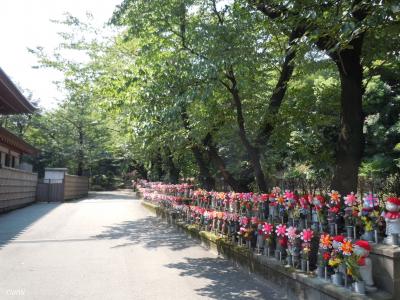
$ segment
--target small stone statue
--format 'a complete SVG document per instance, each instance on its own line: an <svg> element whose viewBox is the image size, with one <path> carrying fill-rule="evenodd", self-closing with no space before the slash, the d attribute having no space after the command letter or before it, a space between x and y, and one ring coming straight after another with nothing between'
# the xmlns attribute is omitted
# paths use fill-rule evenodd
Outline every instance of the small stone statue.
<svg viewBox="0 0 400 300"><path fill-rule="evenodd" d="M385 238L384 243L387 244L393 245L398 243L398 235L396 239L396 235L400 234L400 199L395 197L389 197L387 200L386 204L386 208L387 212L383 214L385 219L386 225L386 233L387 237Z"/></svg>
<svg viewBox="0 0 400 300"><path fill-rule="evenodd" d="M370 258L369 259L369 254L371 250L371 247L368 241L362 240L358 240L360 241L355 242L354 253L359 256L361 257L358 262L360 275L365 284L366 290L367 291L371 292L376 291L376 287L374 286L372 268L372 262Z"/></svg>

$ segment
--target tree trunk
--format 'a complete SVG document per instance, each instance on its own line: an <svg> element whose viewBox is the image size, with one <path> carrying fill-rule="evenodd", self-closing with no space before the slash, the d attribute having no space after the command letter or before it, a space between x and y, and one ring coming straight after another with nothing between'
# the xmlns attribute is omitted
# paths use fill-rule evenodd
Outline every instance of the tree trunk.
<svg viewBox="0 0 400 300"><path fill-rule="evenodd" d="M362 82L363 76L363 72L361 62L361 50L363 42L363 36L361 36L351 42L353 48L343 50L336 54L331 55L339 70L341 83L341 110L340 129L336 149L336 161L333 178L331 184L332 189L339 191L343 196L351 192L357 192L358 177L358 173L364 149L364 140L363 129L364 117L362 109L362 99L364 91Z"/></svg>
<svg viewBox="0 0 400 300"><path fill-rule="evenodd" d="M193 154L195 158L197 164L199 168L199 174L198 179L200 183L201 187L209 191L214 190L215 190L215 180L212 176L208 165L203 156L202 150L201 150L199 146L195 145L194 144L191 148Z"/></svg>
<svg viewBox="0 0 400 300"><path fill-rule="evenodd" d="M252 166L258 187L261 192L267 192L267 187L264 174L261 166L259 149L251 145L247 135L245 127L241 101L234 73L231 71L228 78L231 80L232 86L229 90L232 95L232 100L236 109L236 117L239 130L239 136L246 150Z"/></svg>
<svg viewBox="0 0 400 300"><path fill-rule="evenodd" d="M286 49L283 63L281 67L281 72L272 94L269 100L269 105L262 118L260 129L257 136L256 143L257 147L261 147L267 144L272 133L274 128L273 120L272 117L278 113L286 93L288 87L288 83L292 77L294 69L294 60L296 56L296 47L300 38L304 35L305 31L305 25L300 25L293 29L289 37L288 44Z"/></svg>
<svg viewBox="0 0 400 300"><path fill-rule="evenodd" d="M146 169L143 164L136 161L133 161L133 169L137 171L142 178L146 180L148 179L148 173Z"/></svg>
<svg viewBox="0 0 400 300"><path fill-rule="evenodd" d="M199 168L199 175L198 179L202 187L207 190L215 190L215 180L212 176L207 163L204 159L202 150L193 140L190 134L191 128L189 122L189 118L185 106L181 106L181 117L183 124L184 128L189 132L187 139L191 145L191 150L195 158L197 164Z"/></svg>
<svg viewBox="0 0 400 300"><path fill-rule="evenodd" d="M169 148L166 148L166 163L168 170L169 179L170 183L177 184L179 181L179 177L180 171L178 167L175 164L173 160L173 156Z"/></svg>
<svg viewBox="0 0 400 300"><path fill-rule="evenodd" d="M226 166L222 158L219 156L218 151L216 147L213 143L211 134L208 134L204 140L204 144L207 148L207 152L209 156L210 159L213 163L218 169L223 177L225 181L234 191L239 192L247 192L248 188L239 183L226 168Z"/></svg>
<svg viewBox="0 0 400 300"><path fill-rule="evenodd" d="M164 176L164 172L162 166L162 157L159 149L157 151L154 158L152 162L152 168L155 173L155 177L152 178L152 180L157 181L162 181L162 180Z"/></svg>
<svg viewBox="0 0 400 300"><path fill-rule="evenodd" d="M79 134L79 148L77 157L78 163L77 170L77 174L78 176L82 176L83 175L84 163L84 155L83 150L84 138L82 128L78 128Z"/></svg>

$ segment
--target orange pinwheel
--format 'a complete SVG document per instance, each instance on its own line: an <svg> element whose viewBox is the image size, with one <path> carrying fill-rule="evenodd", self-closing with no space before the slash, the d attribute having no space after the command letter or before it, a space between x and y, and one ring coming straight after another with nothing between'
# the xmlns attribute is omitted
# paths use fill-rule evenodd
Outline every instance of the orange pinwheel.
<svg viewBox="0 0 400 300"><path fill-rule="evenodd" d="M353 251L353 246L351 241L349 240L344 240L344 241L341 245L339 249L342 251L343 255L351 255Z"/></svg>

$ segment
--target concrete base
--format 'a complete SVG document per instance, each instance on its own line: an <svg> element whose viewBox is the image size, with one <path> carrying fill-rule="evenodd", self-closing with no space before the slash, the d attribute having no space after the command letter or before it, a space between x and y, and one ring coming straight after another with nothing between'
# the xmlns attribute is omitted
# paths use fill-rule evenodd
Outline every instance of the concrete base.
<svg viewBox="0 0 400 300"><path fill-rule="evenodd" d="M171 222L188 234L192 237L198 238L202 245L213 251L230 259L236 265L261 275L268 280L280 285L282 289L286 291L288 299L380 299L396 299L392 295L384 291L379 291L366 295L362 295L351 292L349 289L336 286L327 281L318 278L313 274L306 274L299 271L288 266L285 266L275 259L260 255L255 254L246 248L231 244L226 238L217 236L210 232L204 231L200 231L196 225L188 225L183 222L173 222L166 211L159 207L143 200L142 204L147 208L153 211L158 216Z"/></svg>
<svg viewBox="0 0 400 300"><path fill-rule="evenodd" d="M380 244L373 244L371 254L370 252L370 257L373 263L374 273L374 282L376 286L396 296L395 299L400 299L400 247L396 246Z"/></svg>

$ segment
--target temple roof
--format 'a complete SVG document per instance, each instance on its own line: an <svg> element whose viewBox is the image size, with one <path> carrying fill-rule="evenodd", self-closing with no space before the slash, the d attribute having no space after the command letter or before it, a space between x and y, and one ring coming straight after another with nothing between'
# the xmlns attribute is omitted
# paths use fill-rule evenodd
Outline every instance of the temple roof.
<svg viewBox="0 0 400 300"><path fill-rule="evenodd" d="M40 151L39 150L27 143L22 139L18 137L9 131L2 127L0 127L0 143L5 145L9 147L13 150L24 154L34 155L38 153Z"/></svg>
<svg viewBox="0 0 400 300"><path fill-rule="evenodd" d="M0 67L0 114L6 115L7 114L12 114L31 113L35 110L34 106L28 101L10 79Z"/></svg>

